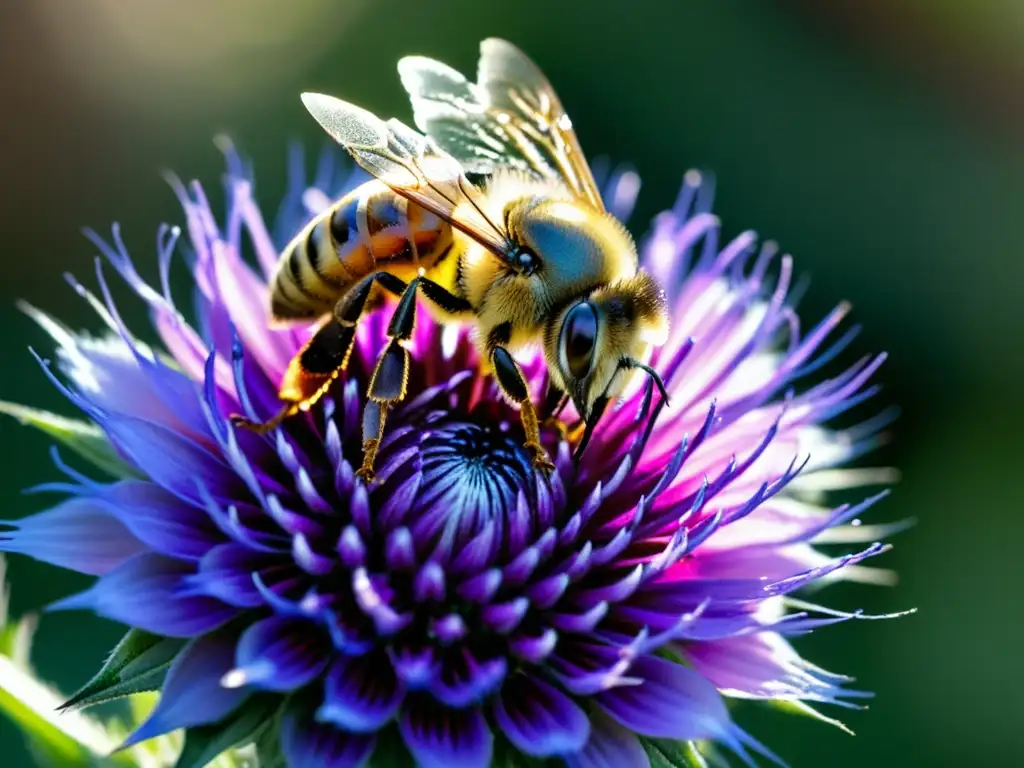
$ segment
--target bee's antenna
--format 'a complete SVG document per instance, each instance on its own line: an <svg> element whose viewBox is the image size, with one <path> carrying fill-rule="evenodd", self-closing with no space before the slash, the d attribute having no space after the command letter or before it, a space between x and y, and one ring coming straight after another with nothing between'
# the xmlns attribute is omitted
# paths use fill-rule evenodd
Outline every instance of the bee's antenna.
<svg viewBox="0 0 1024 768"><path fill-rule="evenodd" d="M649 375L657 387L666 405L670 405L670 399L664 383L659 373L652 367L632 358L626 358L621 361L620 366L626 368L633 368L642 370Z"/></svg>
<svg viewBox="0 0 1024 768"><path fill-rule="evenodd" d="M574 461L578 463L591 438L596 426L609 402L609 397L601 396L595 401L585 425L584 432L574 454Z"/></svg>

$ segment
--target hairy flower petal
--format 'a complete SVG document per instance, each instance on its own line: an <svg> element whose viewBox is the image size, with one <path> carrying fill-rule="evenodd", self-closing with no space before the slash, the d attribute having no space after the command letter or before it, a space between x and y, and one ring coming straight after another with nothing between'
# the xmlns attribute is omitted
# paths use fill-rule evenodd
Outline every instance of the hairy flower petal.
<svg viewBox="0 0 1024 768"><path fill-rule="evenodd" d="M104 575L90 589L52 604L49 610L89 609L104 617L157 634L173 637L193 637L223 624L236 614L236 610L213 598L184 595L182 588L194 568L189 564L159 555L146 553L135 556Z"/></svg>
<svg viewBox="0 0 1024 768"><path fill-rule="evenodd" d="M91 575L102 575L148 549L105 505L93 499L77 496L48 511L20 520L0 523L11 530L0 532L0 552L14 552L27 554L38 560Z"/></svg>

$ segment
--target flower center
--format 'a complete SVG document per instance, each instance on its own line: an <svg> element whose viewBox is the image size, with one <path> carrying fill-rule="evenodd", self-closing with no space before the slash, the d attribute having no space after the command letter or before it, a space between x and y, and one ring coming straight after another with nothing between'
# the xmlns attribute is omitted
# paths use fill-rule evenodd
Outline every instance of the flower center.
<svg viewBox="0 0 1024 768"><path fill-rule="evenodd" d="M417 505L424 511L443 510L443 520L438 520L438 531L457 548L487 527L494 526L495 544L499 544L521 491L532 501L537 479L528 453L516 439L496 426L453 421L433 429L423 444L421 453L422 483Z"/></svg>

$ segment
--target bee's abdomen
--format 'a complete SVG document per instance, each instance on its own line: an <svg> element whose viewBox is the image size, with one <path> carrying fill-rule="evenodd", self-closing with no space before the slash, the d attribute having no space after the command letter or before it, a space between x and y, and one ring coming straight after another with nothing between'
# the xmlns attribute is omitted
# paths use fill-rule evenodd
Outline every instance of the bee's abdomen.
<svg viewBox="0 0 1024 768"><path fill-rule="evenodd" d="M418 266L430 269L448 254L453 243L450 226L435 215L407 201L385 185L375 180L366 183L342 198L307 225L282 252L272 286L271 312L279 320L312 319L327 313L356 281L377 270L397 271Z"/></svg>

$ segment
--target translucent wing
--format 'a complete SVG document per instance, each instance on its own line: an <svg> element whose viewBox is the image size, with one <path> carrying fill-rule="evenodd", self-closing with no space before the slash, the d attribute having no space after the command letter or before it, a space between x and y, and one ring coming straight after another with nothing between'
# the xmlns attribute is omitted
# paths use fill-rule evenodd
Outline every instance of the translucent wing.
<svg viewBox="0 0 1024 768"><path fill-rule="evenodd" d="M511 244L504 231L486 217L477 202L480 192L466 177L463 166L431 140L393 118L385 122L368 111L333 97L305 92L302 96L303 103L329 135L348 151L360 166L401 195L442 218L515 267Z"/></svg>
<svg viewBox="0 0 1024 768"><path fill-rule="evenodd" d="M580 198L603 210L604 206L590 169L572 129L572 125L551 85L537 66L520 50L508 42L492 38L482 42L476 83L471 83L459 72L435 60L416 56L401 59L398 66L403 85L411 97L415 124L471 172L490 173L497 167L512 167L543 178L560 180Z"/></svg>

